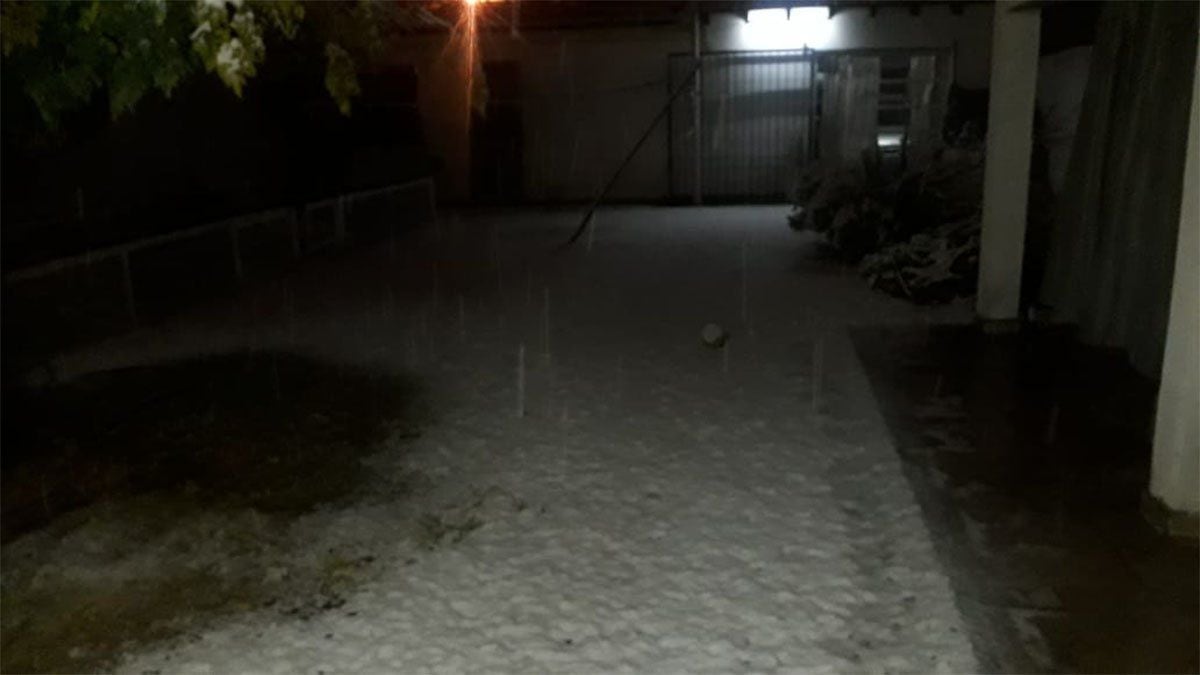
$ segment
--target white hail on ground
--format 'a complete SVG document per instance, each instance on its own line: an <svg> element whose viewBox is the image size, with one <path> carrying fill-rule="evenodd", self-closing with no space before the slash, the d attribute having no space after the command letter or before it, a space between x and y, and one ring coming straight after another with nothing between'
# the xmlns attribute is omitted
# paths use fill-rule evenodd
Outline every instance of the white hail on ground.
<svg viewBox="0 0 1200 675"><path fill-rule="evenodd" d="M449 261L468 259L467 248L500 247L477 256L481 265L440 266L442 293L462 292L462 303L435 302L408 271L429 255L414 247L409 261L381 272L387 246L317 273L293 292L320 298L297 310L300 327L230 325L229 312L214 312L163 338L149 337L73 356L76 370L203 349L241 349L250 340L395 370L416 370L428 383L438 420L415 442L389 444L370 464L382 476L421 471L436 487L420 496L380 496L302 518L293 534L316 549L349 539L370 544L382 568L341 607L303 621L264 611L233 617L199 635L126 656L119 670L133 672L412 672L973 671L977 667L951 592L847 336L849 323L918 322L924 313L868 291L859 280L814 261L811 240L788 229L783 208L610 209L590 253L542 254L573 228L574 215L516 212L479 218L467 232L497 228L498 237L424 238ZM421 511L453 512L478 494L506 496L479 511L483 525L460 541L423 552L402 536L396 519ZM695 341L696 327L720 317L740 333L753 321L732 352L706 349ZM521 368L523 417L513 414L519 344L529 346ZM392 273L397 293L366 292Z"/></svg>

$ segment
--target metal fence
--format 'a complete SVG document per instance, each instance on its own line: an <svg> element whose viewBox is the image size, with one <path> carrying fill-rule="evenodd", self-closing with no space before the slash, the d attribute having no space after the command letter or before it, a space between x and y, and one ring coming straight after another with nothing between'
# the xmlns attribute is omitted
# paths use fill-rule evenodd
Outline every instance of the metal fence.
<svg viewBox="0 0 1200 675"><path fill-rule="evenodd" d="M695 98L684 95L675 101L670 114L670 193L674 199L690 198L695 194L697 153L699 158L700 191L705 201L762 201L783 199L797 170L811 159L814 145L816 63L813 51L775 51L771 52L727 52L702 54L699 75L701 96L699 140L694 129ZM695 63L692 55L675 53L669 57L669 78L672 91L688 74Z"/></svg>
<svg viewBox="0 0 1200 675"><path fill-rule="evenodd" d="M669 119L669 181L671 198L677 201L734 202L787 200L798 173L813 161L856 161L864 150L895 157L920 156L938 143L954 68L953 51L946 48L816 50L701 53L699 111L696 96L680 96L671 107ZM696 60L691 54L671 54L668 61L669 86L672 90L690 74Z"/></svg>
<svg viewBox="0 0 1200 675"><path fill-rule="evenodd" d="M93 251L5 273L3 311L5 359L33 360L69 346L113 335L178 310L208 296L235 289L240 283L273 275L307 255L328 248L395 235L402 228L419 224L437 217L433 179L425 178L411 182L347 194L295 208L280 208L237 217Z"/></svg>

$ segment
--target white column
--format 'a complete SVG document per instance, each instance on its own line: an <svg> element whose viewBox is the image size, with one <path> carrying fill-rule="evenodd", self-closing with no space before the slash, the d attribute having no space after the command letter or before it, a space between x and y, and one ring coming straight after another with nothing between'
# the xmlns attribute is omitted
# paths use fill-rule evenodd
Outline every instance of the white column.
<svg viewBox="0 0 1200 675"><path fill-rule="evenodd" d="M1188 146L1183 181L1183 192L1173 281L1155 428L1150 493L1170 510L1194 515L1200 511L1200 60L1194 78Z"/></svg>
<svg viewBox="0 0 1200 675"><path fill-rule="evenodd" d="M991 63L987 148L985 168L979 278L976 311L980 319L1005 321L1018 318L1034 113L1040 41L1040 9L1009 0L1001 0L995 3Z"/></svg>
<svg viewBox="0 0 1200 675"><path fill-rule="evenodd" d="M693 204L701 205L703 198L702 168L703 150L703 69L699 68L693 76L691 95L692 99L693 163ZM702 57L702 39L701 35L702 25L699 4L693 8L693 67L698 67Z"/></svg>

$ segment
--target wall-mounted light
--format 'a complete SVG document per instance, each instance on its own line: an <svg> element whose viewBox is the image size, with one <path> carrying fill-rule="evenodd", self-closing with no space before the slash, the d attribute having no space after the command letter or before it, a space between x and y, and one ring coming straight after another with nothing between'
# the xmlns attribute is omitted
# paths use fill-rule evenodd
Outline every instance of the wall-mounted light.
<svg viewBox="0 0 1200 675"><path fill-rule="evenodd" d="M828 7L816 6L791 7L789 14L789 24L794 30L803 45L813 49L821 49L828 47L833 35L834 24L830 16Z"/></svg>
<svg viewBox="0 0 1200 675"><path fill-rule="evenodd" d="M779 7L748 10L746 22L741 29L740 48L761 50L810 48L819 49L828 47L833 35L833 23L829 18L828 7L812 6L788 8Z"/></svg>
<svg viewBox="0 0 1200 675"><path fill-rule="evenodd" d="M777 25L785 24L789 19L789 13L787 8L765 8L749 10L747 14L747 24L760 26Z"/></svg>

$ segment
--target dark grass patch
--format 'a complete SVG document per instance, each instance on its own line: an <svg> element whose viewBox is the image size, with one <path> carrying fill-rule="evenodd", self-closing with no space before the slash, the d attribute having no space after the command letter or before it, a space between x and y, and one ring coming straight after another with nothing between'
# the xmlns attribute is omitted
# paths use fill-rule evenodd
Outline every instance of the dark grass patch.
<svg viewBox="0 0 1200 675"><path fill-rule="evenodd" d="M4 407L0 528L4 540L44 525L62 513L102 500L157 491L185 491L204 504L250 507L268 512L302 512L317 504L344 496L361 481L359 457L390 432L411 427L416 388L411 381L285 354L255 353L209 357L164 365L98 373L49 390L6 392Z"/></svg>
<svg viewBox="0 0 1200 675"><path fill-rule="evenodd" d="M214 615L250 609L252 603L261 601L262 594L253 585L232 585L213 574L188 572L142 588L134 588L128 584L113 588L84 585L28 594L6 601L6 610L28 618L6 630L2 670L6 673L41 673L102 672L111 668L113 657L123 649L175 636L181 627L171 621L183 613L191 615Z"/></svg>
<svg viewBox="0 0 1200 675"><path fill-rule="evenodd" d="M214 357L96 374L51 389L5 391L3 428L2 523L7 567L0 601L3 630L0 672L85 672L106 669L123 650L178 635L199 620L266 606L288 616L336 607L344 586L366 572L363 561L332 549L316 563L287 564L291 554L282 533L291 519L322 504L347 499L366 479L360 459L391 433L416 435L419 389L411 380L279 353L254 353ZM175 555L230 555L228 568L157 569L152 577L116 583L53 576L39 583L40 558L51 562L72 533L101 521L115 523L118 540L97 560L118 560L165 536L188 550ZM287 568L280 578L264 577L262 566L268 559ZM217 522L219 534L193 536L198 522Z"/></svg>

